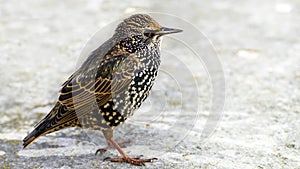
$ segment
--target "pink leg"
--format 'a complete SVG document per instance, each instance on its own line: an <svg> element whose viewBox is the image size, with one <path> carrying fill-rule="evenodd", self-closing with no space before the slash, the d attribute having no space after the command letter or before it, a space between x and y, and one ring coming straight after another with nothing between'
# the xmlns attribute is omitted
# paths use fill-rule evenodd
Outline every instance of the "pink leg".
<svg viewBox="0 0 300 169"><path fill-rule="evenodd" d="M128 157L118 144L111 138L107 138L107 141L111 143L118 151L122 156L122 158L107 158L112 162L125 162L135 165L142 166L146 165L143 163L148 162L153 162L151 161L158 159L156 158L144 159L136 158L132 158Z"/></svg>

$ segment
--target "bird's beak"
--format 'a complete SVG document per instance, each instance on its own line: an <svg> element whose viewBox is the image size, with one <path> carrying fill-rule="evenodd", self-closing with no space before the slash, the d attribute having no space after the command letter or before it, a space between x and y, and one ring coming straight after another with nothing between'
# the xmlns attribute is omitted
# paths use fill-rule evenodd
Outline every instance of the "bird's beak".
<svg viewBox="0 0 300 169"><path fill-rule="evenodd" d="M163 27L161 29L155 32L156 35L160 35L160 36L168 34L177 33L184 31L180 29L171 28Z"/></svg>

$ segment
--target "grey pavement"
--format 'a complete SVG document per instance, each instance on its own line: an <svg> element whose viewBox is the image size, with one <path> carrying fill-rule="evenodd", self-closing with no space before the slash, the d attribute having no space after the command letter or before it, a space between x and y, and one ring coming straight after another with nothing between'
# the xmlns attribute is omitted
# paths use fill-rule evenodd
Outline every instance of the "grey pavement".
<svg viewBox="0 0 300 169"><path fill-rule="evenodd" d="M169 1L132 1L126 0L118 2L105 0L99 1L68 0L64 1L34 1L0 0L0 127L0 168L131 168L254 168L262 169L275 168L300 168L300 40L299 36L300 24L300 1L296 0L253 0L235 1L231 0L213 1ZM162 56L162 70L153 89L151 96L142 108L122 126L118 127L115 133L116 141L131 141L124 149L130 156L157 157L158 160L143 167L137 167L126 164L120 164L103 161L104 157L116 157L120 155L113 148L102 155L94 155L96 150L107 145L100 132L73 128L50 134L39 139L27 148L22 150L21 140L33 129L33 125L49 112L57 97L60 86L75 69L79 61L79 57L87 42L102 28L117 20L134 12L159 12L173 15L183 19L198 28L204 38L193 44L202 49L201 55L208 55L210 50L201 45L211 41L223 67L226 84L226 100L222 118L212 123L217 125L211 129L212 135L205 138L201 137L203 127L209 117L212 95L212 87L209 74L201 64L183 65L192 69L192 77L186 77L175 59ZM162 48L167 49L164 55L167 56L170 51L178 57L189 59L191 55L175 43L171 37L164 40ZM198 91L198 102L180 97L182 93L192 93ZM179 87L171 83L173 75L168 75L169 71L182 78ZM193 32L185 33L177 37L193 36ZM167 26L173 26L171 21ZM103 36L102 41L109 36Z"/></svg>

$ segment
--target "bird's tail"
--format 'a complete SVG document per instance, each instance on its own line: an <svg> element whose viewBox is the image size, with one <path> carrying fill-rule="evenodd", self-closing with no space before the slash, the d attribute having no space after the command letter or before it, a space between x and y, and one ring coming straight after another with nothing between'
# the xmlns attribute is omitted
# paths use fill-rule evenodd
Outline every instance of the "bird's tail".
<svg viewBox="0 0 300 169"><path fill-rule="evenodd" d="M23 139L23 148L25 148L29 145L35 140L43 134L36 129L35 129Z"/></svg>
<svg viewBox="0 0 300 169"><path fill-rule="evenodd" d="M48 122L52 120L51 119L47 119L47 115L42 121L38 123L35 129L23 139L23 148L25 148L38 138L41 136L42 136L49 133L53 132L55 130L51 130L51 128L48 124L50 123Z"/></svg>
<svg viewBox="0 0 300 169"><path fill-rule="evenodd" d="M60 126L56 126L54 121L58 120L57 119L57 112L64 110L60 107L62 106L58 103L57 103L48 115L41 120L37 125L36 123L35 129L23 139L23 148L25 148L38 138L41 136L42 136L55 131L59 129L57 128ZM64 112L60 112L62 113Z"/></svg>

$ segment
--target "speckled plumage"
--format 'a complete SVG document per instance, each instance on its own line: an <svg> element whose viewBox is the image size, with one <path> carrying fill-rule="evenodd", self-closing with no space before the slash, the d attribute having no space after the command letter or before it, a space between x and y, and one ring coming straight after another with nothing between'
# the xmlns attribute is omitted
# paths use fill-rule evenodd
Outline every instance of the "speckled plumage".
<svg viewBox="0 0 300 169"><path fill-rule="evenodd" d="M68 127L72 127L77 126L85 128L90 128L102 130L107 140L112 139L114 128L125 121L139 107L149 94L156 76L160 63L160 50L161 36L165 34L179 32L180 30L164 28L149 16L144 14L136 14L124 20L117 28L113 36L93 52L82 65L63 85L57 102L54 107L46 117L39 122L33 132L28 135L23 141L24 148L40 136Z"/></svg>

